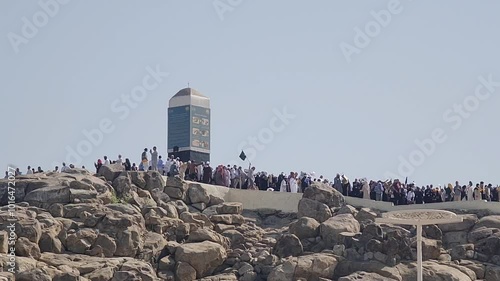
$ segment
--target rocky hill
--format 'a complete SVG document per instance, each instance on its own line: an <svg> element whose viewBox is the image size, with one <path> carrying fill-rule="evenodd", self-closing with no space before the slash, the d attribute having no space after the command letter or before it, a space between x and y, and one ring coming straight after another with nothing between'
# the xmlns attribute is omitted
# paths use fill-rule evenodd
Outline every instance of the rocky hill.
<svg viewBox="0 0 500 281"><path fill-rule="evenodd" d="M224 201L217 189L194 183L188 183L176 178L168 178L167 182L156 172L125 172L118 166L102 166L99 175L95 176L84 170L74 169L66 173L51 173L20 176L15 179L15 193L8 189L8 180L0 181L0 280L14 280L14 275L8 271L15 268L15 281L75 281L204 280L208 281L255 280L287 281L304 280L310 281L329 280L347 281L362 280L416 280L415 228L373 223L380 213L367 209L357 209L346 204L342 195L327 186L316 184L308 188L299 204L297 214L289 214L274 210L243 210L241 203ZM466 214L462 223L424 227L424 280L500 281L500 216L486 216ZM16 205L10 204L15 197Z"/></svg>

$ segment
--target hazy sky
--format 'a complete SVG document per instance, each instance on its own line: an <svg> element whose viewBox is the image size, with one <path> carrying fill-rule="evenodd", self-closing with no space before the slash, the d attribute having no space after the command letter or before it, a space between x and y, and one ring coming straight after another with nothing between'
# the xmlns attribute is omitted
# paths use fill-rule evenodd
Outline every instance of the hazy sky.
<svg viewBox="0 0 500 281"><path fill-rule="evenodd" d="M394 176L407 177L418 184L475 181L499 182L500 58L499 53L500 1L315 1L213 0L203 1L36 1L0 1L0 80L2 99L0 110L3 124L0 159L0 166L18 165L24 173L27 165L49 169L64 161L78 162L67 151L79 149L87 154L79 163L93 169L93 162L105 155L113 159L120 153L138 164L143 147L159 146L160 154L166 155L166 110L170 97L188 84L212 99L212 164L235 162L248 166L237 158L243 147L257 169L272 172L306 171L333 177L338 171L352 178L364 177L379 179ZM92 136L94 143L83 132L106 131ZM133 91L136 99L126 101Z"/></svg>

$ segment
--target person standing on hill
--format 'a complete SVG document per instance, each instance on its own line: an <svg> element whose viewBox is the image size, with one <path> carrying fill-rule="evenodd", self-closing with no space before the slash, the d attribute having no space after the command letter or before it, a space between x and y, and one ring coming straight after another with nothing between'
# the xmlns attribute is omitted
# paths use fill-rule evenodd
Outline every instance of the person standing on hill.
<svg viewBox="0 0 500 281"><path fill-rule="evenodd" d="M153 150L150 150L151 158L151 164L152 170L157 171L158 161L158 153L156 145L155 147L154 145Z"/></svg>
<svg viewBox="0 0 500 281"><path fill-rule="evenodd" d="M292 193L298 193L298 184L295 173L293 172L291 172L288 180L289 182L289 186L291 194Z"/></svg>
<svg viewBox="0 0 500 281"><path fill-rule="evenodd" d="M466 188L466 191L467 201L473 201L474 199L474 191L473 184L470 180L469 183Z"/></svg>
<svg viewBox="0 0 500 281"><path fill-rule="evenodd" d="M288 186L287 179L285 178L283 178L280 185L280 192L287 192L288 188Z"/></svg>
<svg viewBox="0 0 500 281"><path fill-rule="evenodd" d="M143 167L143 170L148 168L146 167L149 167L149 161L147 156L148 150L149 149L145 148L141 155L141 163L138 165Z"/></svg>
<svg viewBox="0 0 500 281"><path fill-rule="evenodd" d="M342 184L342 182L340 174L339 175L338 173L334 179L334 188L341 193L343 193Z"/></svg>
<svg viewBox="0 0 500 281"><path fill-rule="evenodd" d="M370 199L370 191L371 191L369 183L367 179L365 178L363 179L362 180L362 185L363 185L362 189L363 195L363 199Z"/></svg>
<svg viewBox="0 0 500 281"><path fill-rule="evenodd" d="M94 163L94 165L96 169L96 173L99 173L99 171L103 164L102 165L102 160L100 159L98 159L97 163Z"/></svg>
<svg viewBox="0 0 500 281"><path fill-rule="evenodd" d="M122 155L118 155L118 158L115 162L118 164L123 165Z"/></svg>
<svg viewBox="0 0 500 281"><path fill-rule="evenodd" d="M212 180L213 169L210 167L210 163L207 161L204 168L203 169L203 182L207 184L210 184Z"/></svg>
<svg viewBox="0 0 500 281"><path fill-rule="evenodd" d="M125 160L125 163L123 164L125 168L126 171L131 171L132 169L132 167L129 159L127 157Z"/></svg>
<svg viewBox="0 0 500 281"><path fill-rule="evenodd" d="M376 197L376 201L382 201L384 192L385 190L384 186L381 180L377 182L374 189Z"/></svg>
<svg viewBox="0 0 500 281"><path fill-rule="evenodd" d="M255 187L254 178L255 167L251 167L251 163L249 164L249 168L246 172L246 174L248 181L248 189L251 190L256 190L257 188Z"/></svg>
<svg viewBox="0 0 500 281"><path fill-rule="evenodd" d="M462 188L459 183L460 182L456 181L456 184L454 188L454 200L452 201L457 201L455 202L461 201L462 195Z"/></svg>
<svg viewBox="0 0 500 281"><path fill-rule="evenodd" d="M196 168L197 174L197 180L198 182L202 182L203 178L203 174L204 164L203 162L200 162L200 164L198 164Z"/></svg>
<svg viewBox="0 0 500 281"><path fill-rule="evenodd" d="M162 157L163 156L158 156L158 160L157 169L163 176L164 174L164 165L165 165L163 160Z"/></svg>

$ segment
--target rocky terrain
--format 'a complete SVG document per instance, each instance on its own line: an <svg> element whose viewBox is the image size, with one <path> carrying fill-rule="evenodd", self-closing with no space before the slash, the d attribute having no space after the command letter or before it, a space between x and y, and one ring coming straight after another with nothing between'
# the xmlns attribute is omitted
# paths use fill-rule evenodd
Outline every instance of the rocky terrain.
<svg viewBox="0 0 500 281"><path fill-rule="evenodd" d="M416 280L415 228L381 224L373 222L381 214L371 209L357 209L346 204L342 195L329 187L318 184L308 188L298 206L298 214L289 214L274 210L244 211L241 203L224 201L217 189L195 183L188 183L176 178L168 178L167 182L156 172L125 172L118 166L102 166L99 175L95 176L84 170L74 169L67 173L51 173L20 176L15 179L15 193L9 193L7 180L0 181L0 280L14 280L14 275L8 271L14 264L16 281L104 281L203 280L207 281L256 280L286 281L305 280L309 281L330 280L346 281L363 280L369 281ZM424 280L500 281L500 216L483 214L465 214L463 223L424 227ZM16 205L9 205L9 196L15 196ZM15 250L15 263L11 263L10 250ZM18 239L12 241L14 227ZM15 247L8 244L15 241Z"/></svg>

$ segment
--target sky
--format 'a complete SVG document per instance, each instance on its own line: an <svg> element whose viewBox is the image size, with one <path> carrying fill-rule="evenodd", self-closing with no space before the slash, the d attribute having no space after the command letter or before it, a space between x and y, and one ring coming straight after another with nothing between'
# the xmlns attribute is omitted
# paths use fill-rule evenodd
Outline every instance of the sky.
<svg viewBox="0 0 500 281"><path fill-rule="evenodd" d="M167 126L166 111L169 99L179 90L189 85L211 99L212 116L211 135L211 164L234 163L245 167L249 164L237 158L243 149L257 170L273 173L303 171L332 178L339 172L351 178L383 179L396 177L420 184L478 181L500 184L499 171L500 70L499 1L335 1L321 0L310 2L292 0L122 1L41 0L37 1L0 1L0 68L2 137L0 141L0 164L5 170L14 165L25 172L28 165L48 170L65 161L92 168L95 161L105 155L114 160L120 154L138 164L143 148L157 146L161 155L165 155Z"/></svg>

